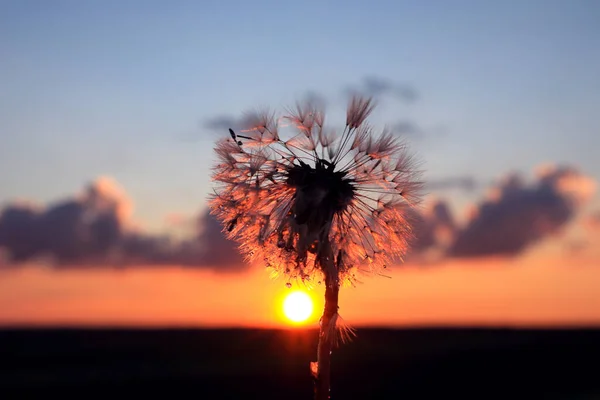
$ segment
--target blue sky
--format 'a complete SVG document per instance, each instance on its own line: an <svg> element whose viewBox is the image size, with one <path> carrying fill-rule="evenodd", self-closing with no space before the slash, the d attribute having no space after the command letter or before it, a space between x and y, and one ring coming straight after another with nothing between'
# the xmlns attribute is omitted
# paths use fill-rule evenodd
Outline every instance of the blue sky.
<svg viewBox="0 0 600 400"><path fill-rule="evenodd" d="M332 116L338 115L342 90L350 85L358 85L365 76L380 77L413 87L418 94L417 102L383 101L375 123L410 120L426 132L415 143L429 178L468 175L487 182L510 170L528 170L543 161L573 164L589 175L600 177L598 110L600 99L600 3L594 0L450 1L384 1L378 2L328 1L282 2L252 1L0 1L0 202L19 197L46 202L72 194L97 175L110 175L123 185L136 204L136 218L158 228L167 212L195 213L202 207L209 188L209 171L215 134L204 127L205 120L224 114L235 116L256 105L286 106L308 91L319 91L332 102Z"/></svg>

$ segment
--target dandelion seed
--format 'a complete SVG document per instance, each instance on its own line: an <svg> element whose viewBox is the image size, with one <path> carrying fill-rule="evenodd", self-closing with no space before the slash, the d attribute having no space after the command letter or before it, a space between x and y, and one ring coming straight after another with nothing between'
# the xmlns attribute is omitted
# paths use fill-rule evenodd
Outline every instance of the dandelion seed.
<svg viewBox="0 0 600 400"><path fill-rule="evenodd" d="M415 177L414 160L403 145L388 130L376 135L371 127L366 126L365 119L374 107L369 99L353 98L348 109L347 126L341 135L319 133L320 125L311 122L322 121L322 111L299 106L292 115L282 117L292 121L299 132L286 141L272 134L265 141L264 132L277 130L273 124L275 117L271 114L264 114L256 125L245 130L246 135L240 135L230 130L231 138L219 141L215 150L220 161L214 168L213 179L217 182L216 193L210 200L212 211L225 225L229 237L238 241L244 254L254 253L248 261L265 260L283 273L290 270L299 276L322 274L322 266L318 259L327 257L322 246L331 246L331 254L340 254L337 270L341 283L353 279L350 273L353 269L367 266L369 271L374 272L404 255L409 244L410 228L407 219L407 208L419 203L420 183ZM329 154L327 148L337 146L336 154Z"/></svg>
<svg viewBox="0 0 600 400"><path fill-rule="evenodd" d="M357 271L381 274L382 270L406 253L412 233L408 218L408 209L420 202L420 184L414 160L404 145L388 129L378 133L365 122L375 107L370 98L353 97L348 106L345 129L337 134L324 128L324 112L310 104L300 104L280 118L269 112L262 112L248 118L250 126L239 134L229 129L230 137L218 141L215 151L219 159L213 170L213 179L216 183L215 193L210 200L211 211L223 224L228 237L237 241L248 261L261 261L275 270L274 275L285 275L290 280L324 282L326 303L321 323L318 368L320 395L328 391L329 357L336 330L344 341L355 333L338 315L338 290L342 283L355 284ZM292 134L283 139L277 121L285 121Z"/></svg>

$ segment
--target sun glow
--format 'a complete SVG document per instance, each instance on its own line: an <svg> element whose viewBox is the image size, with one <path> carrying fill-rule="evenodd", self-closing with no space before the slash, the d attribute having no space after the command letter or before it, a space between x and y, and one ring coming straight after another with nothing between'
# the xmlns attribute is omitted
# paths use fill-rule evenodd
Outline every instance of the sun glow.
<svg viewBox="0 0 600 400"><path fill-rule="evenodd" d="M310 296L304 292L300 291L295 291L287 295L283 303L283 310L286 317L291 321L295 323L300 323L306 321L311 315L313 311L313 302Z"/></svg>

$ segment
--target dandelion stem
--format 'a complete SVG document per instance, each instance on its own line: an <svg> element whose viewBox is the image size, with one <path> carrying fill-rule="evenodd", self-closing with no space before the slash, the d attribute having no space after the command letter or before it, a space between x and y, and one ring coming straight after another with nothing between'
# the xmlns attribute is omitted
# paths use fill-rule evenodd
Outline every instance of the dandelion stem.
<svg viewBox="0 0 600 400"><path fill-rule="evenodd" d="M321 320L317 353L317 360L318 366L315 384L315 400L325 400L330 399L330 383L331 355L335 337L335 317L338 311L339 279L330 244L327 240L323 247L320 260L325 276L325 302L324 311Z"/></svg>

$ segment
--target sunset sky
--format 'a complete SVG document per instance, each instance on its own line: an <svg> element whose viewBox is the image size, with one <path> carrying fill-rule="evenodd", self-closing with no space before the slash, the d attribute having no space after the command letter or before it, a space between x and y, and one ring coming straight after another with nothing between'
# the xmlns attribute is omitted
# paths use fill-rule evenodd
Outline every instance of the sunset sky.
<svg viewBox="0 0 600 400"><path fill-rule="evenodd" d="M600 174L598 108L600 101L600 3L593 0L466 1L384 1L377 3L346 1L269 2L265 1L15 1L0 2L0 325L131 325L288 326L280 311L286 280L272 280L260 265L244 266L206 212L214 142L248 110L263 105L279 109L303 98L317 97L327 102L327 119L343 123L347 93L355 91L374 96L380 105L371 122L390 126L409 141L423 163L427 194L422 210L425 222L416 246L403 266L394 266L387 277L367 277L355 288L342 288L340 314L352 325L478 324L529 325L600 324L600 203L596 187ZM103 240L114 240L119 252L83 246L75 226L81 213L109 209L112 224ZM321 308L322 286L309 292ZM51 243L49 252L39 252L41 239ZM165 252L162 245L175 242L176 252Z"/></svg>

